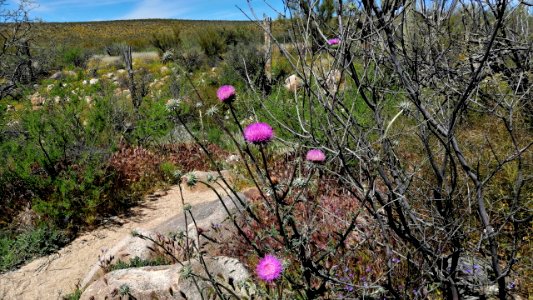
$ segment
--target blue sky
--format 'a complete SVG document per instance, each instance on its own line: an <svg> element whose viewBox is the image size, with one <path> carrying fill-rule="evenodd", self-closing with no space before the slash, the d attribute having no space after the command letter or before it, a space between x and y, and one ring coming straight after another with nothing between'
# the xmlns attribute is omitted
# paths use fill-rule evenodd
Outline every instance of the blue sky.
<svg viewBox="0 0 533 300"><path fill-rule="evenodd" d="M165 18L207 20L247 20L246 16L235 6L238 6L251 16L250 6L246 0L34 0L36 4L29 15L49 22L94 21L126 19ZM257 16L261 18L264 13L273 17L277 16L276 10L283 12L283 0L249 0ZM18 2L15 0L9 0L12 4Z"/></svg>

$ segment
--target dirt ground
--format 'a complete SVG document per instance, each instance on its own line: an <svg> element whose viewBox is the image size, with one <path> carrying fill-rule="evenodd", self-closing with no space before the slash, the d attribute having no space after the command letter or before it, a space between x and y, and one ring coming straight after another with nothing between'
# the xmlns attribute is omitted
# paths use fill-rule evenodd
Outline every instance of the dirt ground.
<svg viewBox="0 0 533 300"><path fill-rule="evenodd" d="M152 229L166 220L181 212L182 205L178 186L174 186L168 190L159 192L147 198L143 205L133 209L131 216L115 219L107 225L81 235L70 244L54 254L34 260L17 270L0 275L0 299L59 299L75 291L77 285L93 265L97 262L101 249L110 248L127 236L136 228L147 229ZM215 200L217 195L208 190L189 190L184 188L184 202L193 205Z"/></svg>

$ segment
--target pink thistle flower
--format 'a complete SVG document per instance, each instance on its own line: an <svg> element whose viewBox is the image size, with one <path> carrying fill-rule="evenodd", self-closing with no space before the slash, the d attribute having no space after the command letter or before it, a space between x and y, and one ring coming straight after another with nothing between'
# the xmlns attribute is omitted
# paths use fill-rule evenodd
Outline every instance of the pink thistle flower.
<svg viewBox="0 0 533 300"><path fill-rule="evenodd" d="M236 91L234 87L230 85L223 85L218 89L216 93L218 98L221 102L228 103L234 100L236 96Z"/></svg>
<svg viewBox="0 0 533 300"><path fill-rule="evenodd" d="M322 150L316 149L311 149L313 150L309 150L306 155L306 159L307 161L316 162L321 162L325 161L326 157Z"/></svg>
<svg viewBox="0 0 533 300"><path fill-rule="evenodd" d="M327 40L328 45L333 46L338 46L336 45L340 44L341 40L338 38L335 38Z"/></svg>
<svg viewBox="0 0 533 300"><path fill-rule="evenodd" d="M271 126L267 123L257 122L258 123L253 123L247 126L244 130L244 136L245 140L251 143L258 144L265 143L269 141L273 138L273 130Z"/></svg>
<svg viewBox="0 0 533 300"><path fill-rule="evenodd" d="M267 282L271 282L281 277L281 275L283 268L281 261L273 255L268 254L260 260L256 267L256 273L260 279Z"/></svg>

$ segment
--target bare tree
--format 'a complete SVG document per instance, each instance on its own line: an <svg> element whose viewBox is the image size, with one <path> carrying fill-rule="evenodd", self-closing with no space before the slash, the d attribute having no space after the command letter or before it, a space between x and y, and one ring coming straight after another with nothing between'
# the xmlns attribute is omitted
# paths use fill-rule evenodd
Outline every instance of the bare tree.
<svg viewBox="0 0 533 300"><path fill-rule="evenodd" d="M35 81L35 76L32 65L32 58L30 46L32 37L32 20L27 16L32 4L31 0L23 0L18 2L18 6L14 8L10 8L5 0L0 0L0 99L8 95L15 89L18 84L25 84Z"/></svg>
<svg viewBox="0 0 533 300"><path fill-rule="evenodd" d="M332 291L348 287L358 295L387 295L398 299L427 297L436 290L444 292L449 299L486 296L488 287L496 288L498 297L505 300L509 294L509 281L516 267L528 269L527 261L520 261L519 256L531 219L533 181L531 123L527 121L531 112L533 53L531 22L533 18L527 11L527 3L498 0L463 1L457 0L415 1L336 1L333 5L335 12L330 19L320 14L331 7L328 1L287 0L296 47L285 47L270 36L304 84L290 101L296 116L288 120L271 111L260 91L256 92L261 110L249 109L254 119L270 119L272 126L293 138L279 138L278 142L291 149L281 175L270 164L272 155L266 144L242 144L222 120L218 120L240 153L247 175L257 188L262 200L261 209L240 211L245 221L236 225L237 231L260 256L269 251L276 251L291 258L295 275L286 278L299 299L332 298ZM355 252L371 251L384 268L378 277L360 284L338 276L338 265L357 266ZM336 183L333 195L354 200L344 210L335 230L317 240L329 224L320 221L335 213L323 202L332 197L328 182ZM306 168L298 156L310 147L326 151L327 163ZM240 135L244 132L233 105L229 102L229 109ZM267 227L264 237L255 243L251 231ZM396 276L398 260L403 262L401 277ZM373 222L360 220L367 215ZM251 205L242 200L243 207Z"/></svg>
<svg viewBox="0 0 533 300"><path fill-rule="evenodd" d="M526 195L531 195L531 128L523 121L530 113L532 56L531 27L532 18L524 4L504 0L467 2L457 1L336 1L337 24L325 23L315 8L320 2L298 1L294 8L293 26L306 42L324 46L317 51L329 53L331 58L326 64L311 46L296 54L284 52L306 84L298 127L292 128L293 134L302 138L306 144L320 146L328 150L336 167L330 169L380 224L387 255L397 251L404 254L418 270L409 275L420 274L420 278L442 283L450 298L457 299L464 293L476 293L472 282L465 282L460 277L463 261L490 262L490 276L483 284L497 283L501 300L506 298L506 280L517 260L516 253L531 217L531 205ZM334 69L343 73L355 88L351 90L332 89L325 80ZM477 122L491 122L486 126L498 132L485 131L474 137L466 133ZM512 168L514 173L504 189L498 179L507 168ZM507 194L500 198L492 194L499 187ZM341 43L328 45L328 38L338 37ZM395 295L392 278L388 278L387 286ZM360 115L362 106L369 119L363 122ZM348 95L357 97L352 101ZM326 113L326 119L319 117Z"/></svg>
<svg viewBox="0 0 533 300"><path fill-rule="evenodd" d="M147 83L150 79L150 75L144 69L134 70L133 64L132 47L130 46L121 46L121 55L124 61L125 65L128 75L128 87L130 91L131 96L134 109L137 115L143 99L149 92Z"/></svg>

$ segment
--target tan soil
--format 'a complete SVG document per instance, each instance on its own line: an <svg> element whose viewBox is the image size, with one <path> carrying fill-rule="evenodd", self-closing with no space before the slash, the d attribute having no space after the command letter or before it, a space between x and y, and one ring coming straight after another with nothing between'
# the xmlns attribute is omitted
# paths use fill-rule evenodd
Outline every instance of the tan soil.
<svg viewBox="0 0 533 300"><path fill-rule="evenodd" d="M98 256L103 248L111 248L118 242L130 234L132 230L136 228L149 229L153 228L180 212L182 207L178 186L173 186L172 188L163 192L158 192L156 197L148 197L143 205L132 210L132 216L119 218L112 224L81 235L70 244L54 254L34 260L17 270L0 275L0 299L60 299L76 290L76 286L90 269L98 260ZM208 190L193 190L183 189L185 202L193 205L217 199L215 194Z"/></svg>

